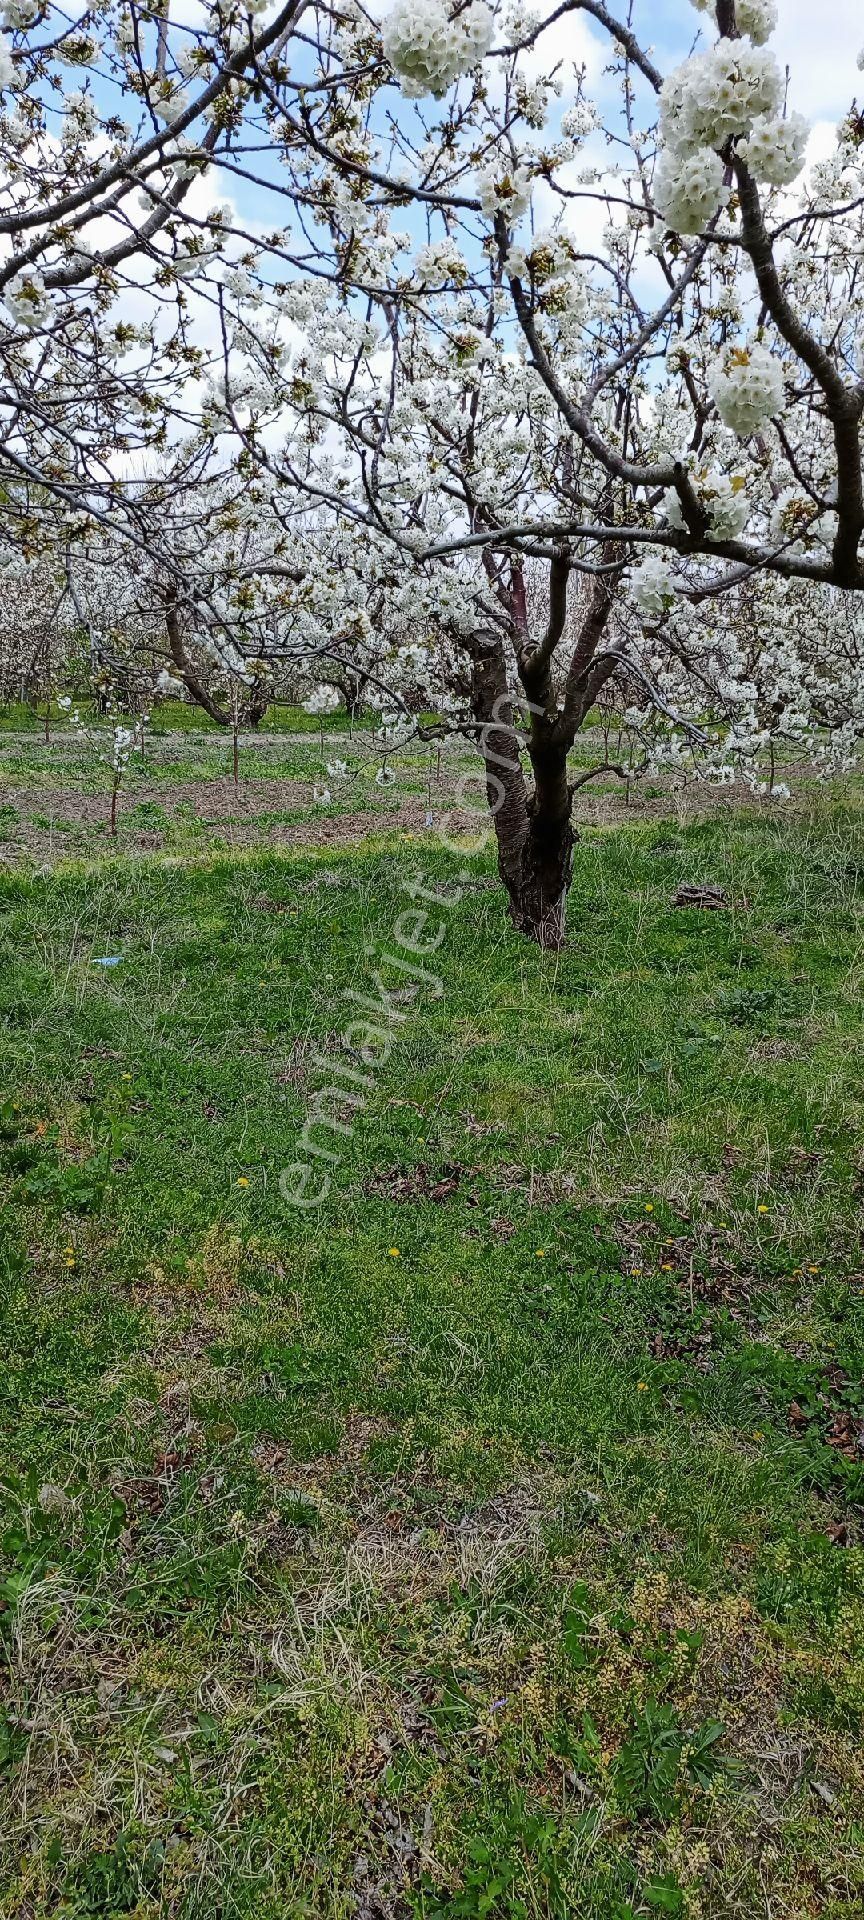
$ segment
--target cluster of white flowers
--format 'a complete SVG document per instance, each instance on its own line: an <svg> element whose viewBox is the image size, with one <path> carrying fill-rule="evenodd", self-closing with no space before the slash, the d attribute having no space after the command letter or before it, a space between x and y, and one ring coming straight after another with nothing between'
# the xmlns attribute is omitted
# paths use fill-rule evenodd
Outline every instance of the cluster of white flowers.
<svg viewBox="0 0 864 1920"><path fill-rule="evenodd" d="M184 236L170 265L174 277L180 280L193 280L201 277L218 257L220 249L218 239L205 245L197 234Z"/></svg>
<svg viewBox="0 0 864 1920"><path fill-rule="evenodd" d="M754 40L722 38L714 48L689 58L666 79L661 92L660 149L654 188L655 205L668 225L682 233L698 233L724 204L724 156L728 141L740 142L738 150L757 178L777 188L790 184L801 170L808 136L808 124L798 112L782 117L783 81L774 53L762 45L775 23L774 9L755 3L738 10L749 18Z"/></svg>
<svg viewBox="0 0 864 1920"><path fill-rule="evenodd" d="M746 527L750 511L745 476L739 473L728 474L713 469L694 476L695 488L700 502L709 517L711 534L719 540L737 539ZM671 491L666 494L664 504L668 523L680 531L687 531L677 494Z"/></svg>
<svg viewBox="0 0 864 1920"><path fill-rule="evenodd" d="M171 674L167 669L163 668L160 672L155 683L155 693L163 698L182 698L185 691L184 683Z"/></svg>
<svg viewBox="0 0 864 1920"><path fill-rule="evenodd" d="M125 770L136 738L136 730L119 724L114 726L112 757L112 766L116 777L121 776Z"/></svg>
<svg viewBox="0 0 864 1920"><path fill-rule="evenodd" d="M384 54L399 80L402 91L409 97L442 96L457 79L477 65L491 46L495 18L485 0L474 0L453 19L443 0L397 0L382 23L381 34Z"/></svg>
<svg viewBox="0 0 864 1920"><path fill-rule="evenodd" d="M340 697L336 688L326 685L318 685L303 703L304 710L308 715L318 716L333 712L337 709L340 703Z"/></svg>
<svg viewBox="0 0 864 1920"><path fill-rule="evenodd" d="M24 30L33 24L41 10L41 0L5 0L5 4L0 9L0 18L4 27L8 30Z"/></svg>
<svg viewBox="0 0 864 1920"><path fill-rule="evenodd" d="M707 478L700 491L701 497L710 517L712 534L719 540L732 540L737 538L745 531L750 511L750 505L746 491L744 476L739 474L728 475L720 473L712 473Z"/></svg>
<svg viewBox="0 0 864 1920"><path fill-rule="evenodd" d="M782 492L774 504L771 520L771 534L776 543L789 546L791 542L799 550L817 546L831 546L836 524L831 513L821 513L811 497L798 487L789 487Z"/></svg>
<svg viewBox="0 0 864 1920"><path fill-rule="evenodd" d="M491 220L502 213L508 225L522 218L530 206L531 194L531 174L525 166L519 166L508 170L493 166L478 172L475 183L476 191L484 214Z"/></svg>
<svg viewBox="0 0 864 1920"><path fill-rule="evenodd" d="M667 561L660 554L648 556L630 576L630 594L638 610L647 621L659 619L675 604L676 594L673 574Z"/></svg>
<svg viewBox="0 0 864 1920"><path fill-rule="evenodd" d="M91 96L78 90L73 90L65 97L65 119L62 131L62 139L67 143L92 136L96 126L97 117L95 105Z"/></svg>
<svg viewBox="0 0 864 1920"><path fill-rule="evenodd" d="M21 269L9 279L2 293L3 302L13 322L29 330L38 331L49 318L52 310L51 303L42 275L37 268Z"/></svg>
<svg viewBox="0 0 864 1920"><path fill-rule="evenodd" d="M724 185L724 163L711 148L700 148L692 153L680 154L667 149L661 150L653 184L653 197L656 208L667 225L679 233L687 235L700 233L719 210L726 196Z"/></svg>
<svg viewBox="0 0 864 1920"><path fill-rule="evenodd" d="M580 144L599 126L599 117L597 109L592 101L580 100L565 110L561 117L561 132L564 138L576 144Z"/></svg>
<svg viewBox="0 0 864 1920"><path fill-rule="evenodd" d="M746 139L740 144L739 151L753 174L770 185L781 187L791 184L800 172L804 161L810 125L801 113L792 112L785 119L777 115L763 115L755 121Z"/></svg>
<svg viewBox="0 0 864 1920"><path fill-rule="evenodd" d="M188 95L181 89L171 89L169 84L166 91L154 97L151 102L154 114L168 126L173 125L186 110L189 104Z"/></svg>
<svg viewBox="0 0 864 1920"><path fill-rule="evenodd" d="M708 387L724 425L743 439L757 432L772 418L782 411L784 403L784 383L782 367L766 348L755 341L746 346L730 346L708 371Z"/></svg>
<svg viewBox="0 0 864 1920"><path fill-rule="evenodd" d="M456 243L447 236L439 240L428 243L419 249L414 259L414 275L423 287L440 287L450 284L463 286L468 277L468 267L464 257Z"/></svg>
<svg viewBox="0 0 864 1920"><path fill-rule="evenodd" d="M778 16L776 0L737 0L736 15L740 32L750 37L755 44L760 45L766 42L777 26Z"/></svg>
<svg viewBox="0 0 864 1920"><path fill-rule="evenodd" d="M723 39L712 50L694 56L672 71L661 90L661 138L664 146L674 151L692 152L701 147L721 149L729 138L746 135L757 118L777 112L782 100L782 77L773 53L744 41Z"/></svg>
<svg viewBox="0 0 864 1920"><path fill-rule="evenodd" d="M748 36L757 46L765 43L776 28L778 17L776 0L737 0L736 19L739 32ZM698 11L717 17L715 0L693 0L694 5Z"/></svg>

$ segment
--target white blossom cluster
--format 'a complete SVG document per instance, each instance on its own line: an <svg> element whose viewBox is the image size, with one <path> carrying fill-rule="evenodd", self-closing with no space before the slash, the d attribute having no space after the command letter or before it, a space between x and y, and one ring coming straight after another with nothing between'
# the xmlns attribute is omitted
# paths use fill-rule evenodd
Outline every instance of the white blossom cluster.
<svg viewBox="0 0 864 1920"><path fill-rule="evenodd" d="M755 176L770 185L780 187L790 185L802 169L809 133L809 124L801 113L792 112L785 119L774 115L764 115L755 120L749 134L739 147L739 152Z"/></svg>
<svg viewBox="0 0 864 1920"><path fill-rule="evenodd" d="M126 769L136 738L135 728L128 728L121 724L116 724L113 731L112 764L115 777L119 778Z"/></svg>
<svg viewBox="0 0 864 1920"><path fill-rule="evenodd" d="M8 280L2 294L3 302L12 321L28 330L37 331L45 325L51 314L51 302L41 272L36 268L20 269Z"/></svg>
<svg viewBox="0 0 864 1920"><path fill-rule="evenodd" d="M157 695L162 698L182 698L185 692L185 686L183 682L171 674L167 668L162 668L159 673L156 680L154 690Z"/></svg>
<svg viewBox="0 0 864 1920"><path fill-rule="evenodd" d="M737 22L740 32L748 36L758 45L764 44L776 28L778 20L777 0L737 0L736 13Z"/></svg>
<svg viewBox="0 0 864 1920"><path fill-rule="evenodd" d="M630 596L637 609L647 622L659 620L675 604L676 592L673 574L668 562L658 553L647 556L630 576Z"/></svg>
<svg viewBox="0 0 864 1920"><path fill-rule="evenodd" d="M776 188L791 184L802 168L809 127L801 114L782 115L783 82L774 54L760 42L767 38L775 22L774 8L754 5L738 11L747 13L753 29L753 40L722 38L713 49L693 56L673 71L661 90L660 145L653 196L660 215L673 230L686 234L698 233L720 211L726 196L724 176L729 141L739 143L737 150L757 178Z"/></svg>
<svg viewBox="0 0 864 1920"><path fill-rule="evenodd" d="M708 370L708 387L724 425L741 438L748 438L783 410L784 384L782 366L759 341L747 345L729 347Z"/></svg>
<svg viewBox="0 0 864 1920"><path fill-rule="evenodd" d="M644 706L629 706L622 719L645 753L645 770L681 771L724 787L740 782L754 795L779 802L790 797L790 782L777 776L777 764L814 763L825 776L854 766L864 734L864 703L860 670L862 624L843 607L841 599L800 584L753 579L720 600L693 604L679 594L674 606L648 621L647 649L640 663L655 697ZM838 647L831 631L835 618L846 628L846 649ZM680 723L687 720L699 727L700 743L689 740Z"/></svg>
<svg viewBox="0 0 864 1920"><path fill-rule="evenodd" d="M408 97L443 96L454 82L477 65L489 49L494 31L494 15L484 0L474 0L453 18L443 0L398 0L382 22L381 35L384 54L397 76L402 90Z"/></svg>
<svg viewBox="0 0 864 1920"><path fill-rule="evenodd" d="M448 235L439 240L430 242L418 249L414 261L414 273L421 285L439 287L449 284L462 286L469 276L467 263L459 247Z"/></svg>
<svg viewBox="0 0 864 1920"><path fill-rule="evenodd" d="M0 12L3 26L9 30L25 30L33 24L41 10L41 0L6 0Z"/></svg>
<svg viewBox="0 0 864 1920"><path fill-rule="evenodd" d="M726 196L724 184L724 165L718 154L708 147L701 147L690 153L681 153L668 149L661 150L653 184L653 199L658 211L669 226L682 235L699 234L718 212Z"/></svg>
<svg viewBox="0 0 864 1920"><path fill-rule="evenodd" d="M722 40L711 50L694 56L676 68L663 84L661 95L661 138L666 148L689 153L701 147L721 149L729 139L747 134L757 118L777 112L782 100L782 77L773 53L741 40Z"/></svg>
<svg viewBox="0 0 864 1920"><path fill-rule="evenodd" d="M776 500L771 517L771 536L776 543L797 551L803 551L816 547L828 547L832 546L836 525L834 517L830 512L822 513L811 497L798 486L784 488Z"/></svg>
<svg viewBox="0 0 864 1920"><path fill-rule="evenodd" d="M476 191L484 214L491 220L501 213L508 225L518 221L527 213L531 198L531 173L525 166L507 168L500 165L488 167L479 171L475 180Z"/></svg>
<svg viewBox="0 0 864 1920"><path fill-rule="evenodd" d="M737 0L736 11L736 21L740 33L747 36L757 45L764 44L776 28L778 19L776 0ZM716 17L715 0L692 0L698 11Z"/></svg>
<svg viewBox="0 0 864 1920"><path fill-rule="evenodd" d="M709 517L710 531L719 540L735 540L743 533L750 515L750 505L746 490L746 476L739 473L730 474L715 469L693 476L698 499ZM687 530L678 495L671 491L666 495L665 504L666 518L669 524L681 531Z"/></svg>
<svg viewBox="0 0 864 1920"><path fill-rule="evenodd" d="M339 707L340 701L338 692L334 686L321 684L317 686L303 703L304 710L308 715L321 716L333 712Z"/></svg>

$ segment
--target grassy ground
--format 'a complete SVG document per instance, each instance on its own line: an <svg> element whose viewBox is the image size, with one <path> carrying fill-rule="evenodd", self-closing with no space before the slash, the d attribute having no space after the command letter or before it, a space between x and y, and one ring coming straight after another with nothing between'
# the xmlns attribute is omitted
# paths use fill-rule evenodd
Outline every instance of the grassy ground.
<svg viewBox="0 0 864 1920"><path fill-rule="evenodd" d="M107 723L90 722L83 736L59 725L47 746L34 728L0 728L0 861L51 862L63 858L160 851L182 856L254 845L343 842L347 817L355 839L375 826L400 823L410 830L424 825L430 806L440 812L449 805L460 771L474 764L470 750L451 749L444 755L417 742L401 755L393 784L377 784L383 756L368 727L350 735L332 726L322 737L305 714L306 727L242 736L237 786L232 779L232 739L216 727L194 730L173 727L147 734L144 753L132 752L119 796L116 840L110 834L112 731ZM344 761L345 777L328 775L326 762ZM316 803L315 790L331 793L326 806Z"/></svg>
<svg viewBox="0 0 864 1920"><path fill-rule="evenodd" d="M3 1312L0 1917L159 1915L184 1920L444 1916L852 1920L863 1911L864 1503L860 814L826 805L819 812L589 829L579 850L568 951L544 957L510 931L488 862L394 836L338 852L235 851L9 872L0 883L0 1280ZM443 940L425 982L397 974L395 1043L360 1109L342 1101L328 1198L304 1213L279 1195L311 1105L344 1054L345 1026L374 980L417 869L443 891ZM679 881L719 882L735 904L727 913L673 909Z"/></svg>
<svg viewBox="0 0 864 1920"><path fill-rule="evenodd" d="M180 734L210 734L224 739L227 733L199 707L181 700L164 700L156 705L150 717L148 731L156 737ZM307 714L304 707L275 702L268 710L257 731L257 737L279 734L318 733L322 722L320 717ZM25 702L0 702L0 733L44 734L46 716L44 702L37 707ZM48 718L52 738L62 737L68 726L68 713L53 700ZM98 705L85 693L76 701L77 709L87 727L99 723ZM323 716L324 732L340 730L345 724L345 711ZM361 731L371 729L376 723L373 716L364 713L356 724Z"/></svg>
<svg viewBox="0 0 864 1920"><path fill-rule="evenodd" d="M477 802L477 757L468 743L430 744L416 741L386 762L387 783L379 784L383 755L370 721L349 735L342 715L329 716L323 737L310 717L295 709L276 710L271 728L241 736L238 784L233 782L231 737L214 725L192 728L192 710L178 706L173 712L161 708L142 750L132 751L118 798L116 837L110 836L112 735L110 723L90 718L82 735L60 717L46 745L31 714L29 727L22 724L23 709L0 708L0 864L50 864L63 859L160 852L182 857L261 846L339 845L390 825L411 833L446 822L458 800L459 783L467 774L469 807ZM573 810L579 825L611 824L635 817L686 820L709 810L729 814L746 802L745 790L714 789L672 778L638 781L630 788L606 774L577 791ZM573 765L584 770L622 756L619 742L598 724L579 735ZM796 790L796 805L809 806L820 790L813 770L782 768ZM327 763L344 762L345 774L328 775ZM330 793L325 805L315 796Z"/></svg>

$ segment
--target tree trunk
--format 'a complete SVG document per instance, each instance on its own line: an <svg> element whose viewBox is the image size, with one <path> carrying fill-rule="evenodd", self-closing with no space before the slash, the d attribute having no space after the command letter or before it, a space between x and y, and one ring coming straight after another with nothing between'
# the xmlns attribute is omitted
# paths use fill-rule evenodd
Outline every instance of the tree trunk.
<svg viewBox="0 0 864 1920"><path fill-rule="evenodd" d="M190 696L217 724L226 728L232 724L231 714L227 711L210 695L186 654L176 605L169 600L165 608L166 629L172 661L183 679Z"/></svg>
<svg viewBox="0 0 864 1920"><path fill-rule="evenodd" d="M549 742L533 754L534 793L526 788L503 658L496 644L473 653L472 710L481 723L480 746L486 767L488 803L496 835L499 872L507 893L511 917L517 929L545 949L557 950L563 945L567 894L572 872L572 856L575 837L571 822L572 797L567 784L567 755L563 744Z"/></svg>
<svg viewBox="0 0 864 1920"><path fill-rule="evenodd" d="M546 950L558 950L564 945L567 897L572 876L573 852L576 837L570 818L569 798L566 815L550 816L534 795L529 804L529 825L520 856L518 886L508 886L511 915L517 928Z"/></svg>

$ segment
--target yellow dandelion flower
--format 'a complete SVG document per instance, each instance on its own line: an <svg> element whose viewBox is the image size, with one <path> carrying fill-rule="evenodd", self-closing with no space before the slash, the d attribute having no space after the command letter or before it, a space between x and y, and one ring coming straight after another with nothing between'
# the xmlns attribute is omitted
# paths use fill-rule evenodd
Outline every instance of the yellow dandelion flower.
<svg viewBox="0 0 864 1920"><path fill-rule="evenodd" d="M237 1178L236 1185L240 1188L248 1188L250 1183L248 1178L242 1176Z"/></svg>

